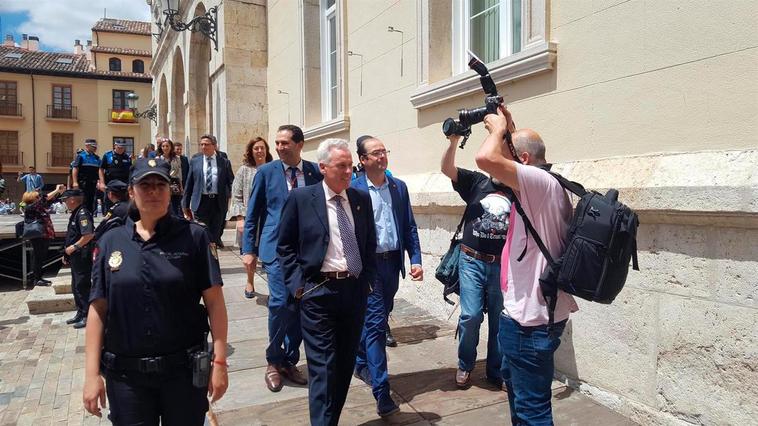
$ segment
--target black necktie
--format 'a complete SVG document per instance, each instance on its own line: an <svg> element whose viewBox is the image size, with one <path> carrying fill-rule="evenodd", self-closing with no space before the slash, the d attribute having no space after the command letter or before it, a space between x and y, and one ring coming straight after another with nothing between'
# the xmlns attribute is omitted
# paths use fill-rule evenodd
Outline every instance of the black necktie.
<svg viewBox="0 0 758 426"><path fill-rule="evenodd" d="M297 174L297 168L295 167L289 167L288 169L290 172L290 178L291 188L293 189L298 187Z"/></svg>

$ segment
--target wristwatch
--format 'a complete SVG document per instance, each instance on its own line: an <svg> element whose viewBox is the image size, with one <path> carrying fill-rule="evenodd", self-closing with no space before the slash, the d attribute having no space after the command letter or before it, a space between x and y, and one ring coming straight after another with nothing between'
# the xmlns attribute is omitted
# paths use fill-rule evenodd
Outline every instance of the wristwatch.
<svg viewBox="0 0 758 426"><path fill-rule="evenodd" d="M79 251L81 248L77 243L73 243L75 244L72 244L75 249L75 251Z"/></svg>

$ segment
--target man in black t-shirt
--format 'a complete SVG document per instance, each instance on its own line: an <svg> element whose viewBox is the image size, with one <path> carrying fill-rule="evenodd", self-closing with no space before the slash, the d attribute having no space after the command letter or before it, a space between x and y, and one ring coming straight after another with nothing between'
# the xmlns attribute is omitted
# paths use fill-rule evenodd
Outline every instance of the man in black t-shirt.
<svg viewBox="0 0 758 426"><path fill-rule="evenodd" d="M459 136L450 136L449 145L442 159L441 171L451 179L454 189L466 203L465 222L463 229L459 267L460 287L460 315L458 329L459 336L458 367L455 380L458 387L469 387L471 380L470 375L476 361L480 327L486 309L489 327L486 368L486 379L498 387L502 386L501 363L501 355L498 344L499 317L503 307L503 298L500 286L500 257L505 241L508 228L508 218L510 211L510 202L503 192L495 187L491 179L482 173L455 167L455 157Z"/></svg>

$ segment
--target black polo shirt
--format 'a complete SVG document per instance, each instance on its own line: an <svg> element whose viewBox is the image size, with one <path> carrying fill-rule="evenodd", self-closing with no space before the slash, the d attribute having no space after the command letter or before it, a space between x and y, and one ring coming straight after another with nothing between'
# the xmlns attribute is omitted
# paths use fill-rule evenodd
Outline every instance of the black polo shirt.
<svg viewBox="0 0 758 426"><path fill-rule="evenodd" d="M202 226L168 214L157 223L155 235L146 242L140 237L131 218L127 218L125 224L106 232L97 244L92 274L91 302L102 297L108 300L104 349L121 356L140 357L167 355L179 352L200 343L208 324L204 309L200 304L202 292L214 285L223 285L216 250L211 245L207 230Z"/></svg>
<svg viewBox="0 0 758 426"><path fill-rule="evenodd" d="M119 154L114 151L108 151L102 158L100 168L104 170L105 182L106 184L112 180L118 179L124 182L128 182L129 175L132 164L131 158L125 151L123 154Z"/></svg>
<svg viewBox="0 0 758 426"><path fill-rule="evenodd" d="M64 245L69 246L76 242L84 235L92 234L94 231L94 227L92 215L89 210L82 204L74 210L70 216Z"/></svg>
<svg viewBox="0 0 758 426"><path fill-rule="evenodd" d="M124 223L128 214L129 205L128 201L120 201L110 207L102 220L95 230L95 239L99 240L106 231L121 225Z"/></svg>

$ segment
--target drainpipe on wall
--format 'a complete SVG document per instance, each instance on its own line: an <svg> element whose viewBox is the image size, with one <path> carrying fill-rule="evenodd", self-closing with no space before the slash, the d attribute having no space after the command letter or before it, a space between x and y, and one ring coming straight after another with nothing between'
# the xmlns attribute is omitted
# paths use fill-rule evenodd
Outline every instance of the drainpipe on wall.
<svg viewBox="0 0 758 426"><path fill-rule="evenodd" d="M35 87L34 74L30 74L32 82L32 114L33 114L32 118L33 130L33 166L37 169L36 158L36 112L35 91Z"/></svg>

